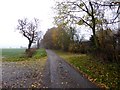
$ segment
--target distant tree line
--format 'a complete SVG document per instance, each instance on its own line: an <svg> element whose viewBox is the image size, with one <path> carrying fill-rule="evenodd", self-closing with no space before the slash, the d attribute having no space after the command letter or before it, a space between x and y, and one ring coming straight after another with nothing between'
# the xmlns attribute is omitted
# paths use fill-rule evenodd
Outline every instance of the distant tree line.
<svg viewBox="0 0 120 90"><path fill-rule="evenodd" d="M77 34L77 33L75 29L71 27L59 26L58 27L54 27L48 30L44 36L41 42L41 43L45 48L50 49L54 49L67 51L75 53L85 53L94 55L104 60L107 60L113 62L119 62L118 60L120 59L119 54L120 56L120 30L118 30L118 31L114 33L113 31L109 29L102 31L98 31L96 34L98 40L99 48L100 49L95 49L94 40L93 35L91 36L89 41L85 41L83 37L81 35L81 39Z"/></svg>
<svg viewBox="0 0 120 90"><path fill-rule="evenodd" d="M45 47L45 48L56 49L61 49L65 51L69 51L70 50L69 45L73 43L80 43L80 42L77 37L75 29L71 27L67 27L63 25L59 25L58 27L54 27L48 30L44 36L42 41ZM76 36L76 40L75 38Z"/></svg>

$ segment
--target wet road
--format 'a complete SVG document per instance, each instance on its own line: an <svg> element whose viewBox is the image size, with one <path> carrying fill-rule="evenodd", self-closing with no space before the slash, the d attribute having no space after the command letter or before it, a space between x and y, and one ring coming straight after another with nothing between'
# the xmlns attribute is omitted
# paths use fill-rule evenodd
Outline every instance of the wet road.
<svg viewBox="0 0 120 90"><path fill-rule="evenodd" d="M2 88L97 88L97 87L85 78L77 71L62 59L56 54L52 51L50 50L46 50L48 57L47 62L45 57L45 59L37 60L26 61L16 62L3 62L2 65Z"/></svg>
<svg viewBox="0 0 120 90"><path fill-rule="evenodd" d="M48 57L47 64L46 62L45 80L48 80L45 83L46 86L50 88L97 88L97 86L96 86L92 83L89 81L78 72L72 67L57 55L52 51L50 50L46 50Z"/></svg>

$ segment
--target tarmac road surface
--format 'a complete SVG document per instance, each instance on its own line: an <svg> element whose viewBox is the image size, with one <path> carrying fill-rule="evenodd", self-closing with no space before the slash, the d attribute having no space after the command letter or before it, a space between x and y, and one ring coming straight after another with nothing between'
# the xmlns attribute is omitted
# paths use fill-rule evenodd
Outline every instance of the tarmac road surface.
<svg viewBox="0 0 120 90"><path fill-rule="evenodd" d="M46 84L44 84L48 87L53 88L98 88L97 86L92 83L87 79L84 77L76 70L67 63L61 58L51 50L46 50L48 57L48 59L46 65L47 66L45 70L46 70L45 72L45 76L50 79L46 79L44 80L48 80Z"/></svg>

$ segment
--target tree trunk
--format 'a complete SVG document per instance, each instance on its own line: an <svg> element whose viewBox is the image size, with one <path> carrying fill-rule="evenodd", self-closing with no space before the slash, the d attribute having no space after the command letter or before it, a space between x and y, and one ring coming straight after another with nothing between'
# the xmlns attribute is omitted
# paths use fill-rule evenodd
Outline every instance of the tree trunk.
<svg viewBox="0 0 120 90"><path fill-rule="evenodd" d="M92 29L94 41L95 46L98 50L99 47L98 40L95 32L97 31L95 31L96 23L94 15L94 9L92 4L90 0L89 3L89 4L91 8L91 12L92 11L90 16L92 17L92 25L93 23Z"/></svg>
<svg viewBox="0 0 120 90"><path fill-rule="evenodd" d="M40 40L37 40L37 48L38 50L40 46L39 41Z"/></svg>
<svg viewBox="0 0 120 90"><path fill-rule="evenodd" d="M96 34L95 33L95 29L93 29L93 33L94 43L96 48L99 48L98 40Z"/></svg>
<svg viewBox="0 0 120 90"><path fill-rule="evenodd" d="M28 48L29 50L31 48L32 42L33 41L29 41Z"/></svg>
<svg viewBox="0 0 120 90"><path fill-rule="evenodd" d="M98 50L99 46L98 41L95 31L96 33L95 29L96 25L95 19L93 14L92 17L93 29L92 27L94 41L95 46Z"/></svg>

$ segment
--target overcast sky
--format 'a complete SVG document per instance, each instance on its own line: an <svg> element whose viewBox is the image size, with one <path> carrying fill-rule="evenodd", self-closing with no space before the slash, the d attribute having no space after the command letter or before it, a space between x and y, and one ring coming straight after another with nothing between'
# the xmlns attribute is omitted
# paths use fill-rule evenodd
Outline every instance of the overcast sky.
<svg viewBox="0 0 120 90"><path fill-rule="evenodd" d="M28 43L28 42L27 38L23 37L19 32L20 31L16 30L16 27L18 23L18 19L28 18L29 19L33 19L34 17L39 19L40 21L40 30L42 30L44 34L45 33L47 29L52 28L54 26L53 23L53 18L55 14L54 13L52 8L50 7L54 7L55 3L55 1L53 0L0 0L0 48L9 48L9 47L13 48L13 47L15 48L23 46L23 47L27 47ZM90 35L87 35L89 34L84 32L83 32L85 36L86 34L87 39L88 39ZM86 28L84 27L83 27L82 30ZM107 12L107 16L109 15ZM62 0L58 0L60 1L62 1ZM55 0L57 1L59 1L57 0Z"/></svg>
<svg viewBox="0 0 120 90"><path fill-rule="evenodd" d="M54 14L52 13L54 13L52 9L50 8L53 7L55 2L53 1L55 0L0 0L0 48L13 47L18 47L22 46L27 47L28 41L28 40L19 33L20 32L16 30L16 27L18 23L17 20L20 19L27 17L27 18L31 19L35 17L39 19L40 21L40 28L45 34L45 32L47 29L52 27L53 26L52 21L53 23L53 18L52 18Z"/></svg>

